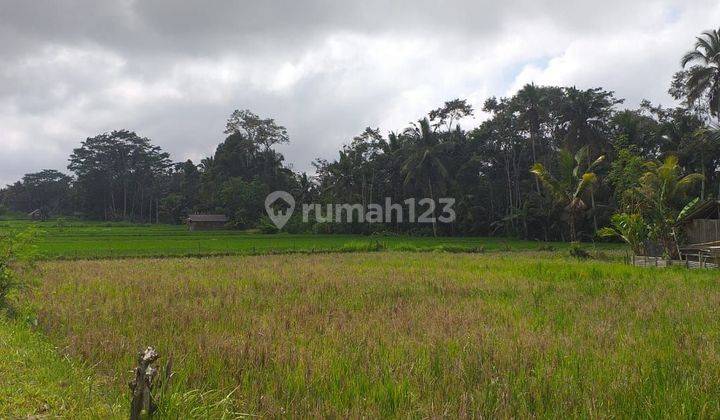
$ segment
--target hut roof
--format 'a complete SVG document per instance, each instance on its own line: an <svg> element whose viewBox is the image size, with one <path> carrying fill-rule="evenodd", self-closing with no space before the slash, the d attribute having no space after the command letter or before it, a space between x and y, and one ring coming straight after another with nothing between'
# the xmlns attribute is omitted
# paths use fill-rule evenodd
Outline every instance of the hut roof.
<svg viewBox="0 0 720 420"><path fill-rule="evenodd" d="M681 219L678 221L678 225L697 219L720 219L720 200L709 200L700 204L693 210L687 214Z"/></svg>
<svg viewBox="0 0 720 420"><path fill-rule="evenodd" d="M228 217L224 215L218 214L192 214L194 215L189 215L187 220L191 222L212 222L225 223L229 221Z"/></svg>

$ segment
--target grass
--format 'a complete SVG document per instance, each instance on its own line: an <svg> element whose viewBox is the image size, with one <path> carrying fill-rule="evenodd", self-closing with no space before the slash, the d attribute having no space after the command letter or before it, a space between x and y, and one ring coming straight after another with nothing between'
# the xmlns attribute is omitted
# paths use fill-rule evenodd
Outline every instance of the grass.
<svg viewBox="0 0 720 420"><path fill-rule="evenodd" d="M397 236L325 235L295 235L285 234L267 235L233 231L218 231L190 232L184 226L164 225L136 225L121 223L68 222L64 227L53 221L36 223L46 233L38 243L40 253L47 259L97 259L139 257L165 257L227 255L259 255L293 253L348 252L381 250L400 251L488 252L497 251L566 250L569 245L562 243L549 243L498 238L459 237L445 237L441 238ZM0 221L0 232L27 226L31 222L21 221ZM619 244L597 244L597 249L620 250Z"/></svg>
<svg viewBox="0 0 720 420"><path fill-rule="evenodd" d="M107 397L111 402L127 395L126 383L135 352L152 343L166 359L172 354L176 376L161 401L161 413L168 417L234 417L243 413L263 416L334 417L716 417L720 415L720 320L717 316L720 290L716 272L675 269L643 269L610 262L580 261L540 252L501 254L367 253L93 261L56 261L41 263L43 283L22 296L35 312L40 330L74 359L95 365L97 377L108 382Z"/></svg>
<svg viewBox="0 0 720 420"><path fill-rule="evenodd" d="M69 359L60 357L55 348L43 337L29 330L26 324L0 317L0 396L0 418L24 418L30 416L53 418L97 418L120 417L121 404L106 399L107 384L99 384L94 381L91 369L73 362Z"/></svg>

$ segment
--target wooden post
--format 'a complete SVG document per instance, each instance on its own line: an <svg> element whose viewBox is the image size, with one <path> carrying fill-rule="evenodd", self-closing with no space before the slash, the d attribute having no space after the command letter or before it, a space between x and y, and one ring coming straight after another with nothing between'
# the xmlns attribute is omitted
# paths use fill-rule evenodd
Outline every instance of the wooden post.
<svg viewBox="0 0 720 420"><path fill-rule="evenodd" d="M153 378L157 373L157 369L151 365L160 357L153 347L148 347L146 350L138 354L138 366L134 369L135 376L129 385L132 392L132 396L130 418L132 420L139 420L143 411L150 415L155 411L156 407L152 400L151 390Z"/></svg>

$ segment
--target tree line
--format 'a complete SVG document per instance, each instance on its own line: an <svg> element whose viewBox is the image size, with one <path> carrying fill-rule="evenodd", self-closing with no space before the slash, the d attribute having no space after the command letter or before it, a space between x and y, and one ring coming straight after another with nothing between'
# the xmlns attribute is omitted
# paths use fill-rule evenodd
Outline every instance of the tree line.
<svg viewBox="0 0 720 420"><path fill-rule="evenodd" d="M720 36L716 30L700 34L694 48L685 55L668 91L681 105L667 108L644 101L636 108L624 108L623 100L607 89L526 85L512 97L488 98L481 108L489 117L471 129L459 124L477 112L465 99L451 99L407 127L387 132L370 126L343 146L334 160L315 159L312 174L293 171L273 146L291 141L286 129L271 118L262 118L248 110L237 110L228 118L224 138L213 155L199 161L172 162L168 153L131 130L119 130L86 139L69 157L69 175L51 169L25 175L21 180L0 190L0 206L8 211L28 212L38 208L51 215L74 215L88 219L179 223L192 212L227 214L235 227L274 230L264 212L264 196L275 190L286 190L301 203L384 203L387 196L398 204L409 198L455 197L456 222L427 225L392 222L377 225L358 222L349 224L301 223L297 214L285 228L290 231L371 233L376 231L436 235L501 235L540 240L589 240L600 234L627 235L628 220L640 220L639 238L669 236L671 222L689 203L720 197L720 134L716 123L720 117Z"/></svg>

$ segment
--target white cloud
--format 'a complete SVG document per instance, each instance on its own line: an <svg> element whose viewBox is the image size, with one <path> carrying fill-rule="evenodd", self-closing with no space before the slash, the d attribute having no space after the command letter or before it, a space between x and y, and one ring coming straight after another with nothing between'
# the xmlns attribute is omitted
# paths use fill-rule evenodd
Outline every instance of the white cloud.
<svg viewBox="0 0 720 420"><path fill-rule="evenodd" d="M0 56L4 63L0 75L0 183L12 182L24 173L45 168L65 169L67 156L85 138L111 129L128 128L151 138L179 160L208 155L222 139L223 120L236 108L249 108L287 126L293 142L281 150L297 169L307 169L314 157L334 158L340 145L369 125L398 131L444 101L458 97L467 98L478 110L472 125L485 118L479 110L487 97L511 94L527 83L604 87L615 91L632 106L644 98L670 104L666 90L683 52L692 46L693 36L720 23L720 4L706 0L677 1L673 0L609 1L599 7L597 2L548 0L506 3L466 1L435 2L428 0L389 2L377 0L362 2L287 1L194 3L132 2L58 1L52 13L29 2L9 0L0 5Z"/></svg>

